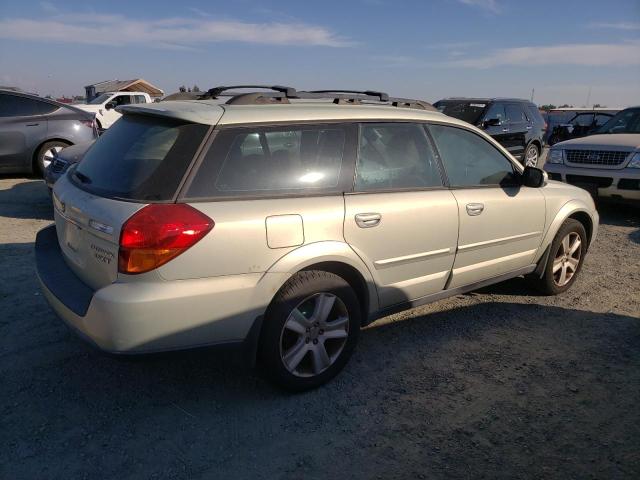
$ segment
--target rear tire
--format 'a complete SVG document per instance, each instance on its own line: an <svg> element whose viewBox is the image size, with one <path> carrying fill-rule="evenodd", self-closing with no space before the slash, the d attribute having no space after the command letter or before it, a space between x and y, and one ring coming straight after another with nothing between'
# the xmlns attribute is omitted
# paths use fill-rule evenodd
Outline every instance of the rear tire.
<svg viewBox="0 0 640 480"><path fill-rule="evenodd" d="M587 249L587 235L584 227L579 221L572 219L567 219L560 228L551 245L549 254L542 277L531 275L527 277L530 283L544 295L557 295L569 289L575 281L581 269Z"/></svg>
<svg viewBox="0 0 640 480"><path fill-rule="evenodd" d="M523 162L524 166L536 167L539 161L540 155L540 148L534 143L530 143L525 150Z"/></svg>
<svg viewBox="0 0 640 480"><path fill-rule="evenodd" d="M49 166L53 159L54 154L67 147L71 144L63 141L54 140L56 141L45 142L37 151L34 168L34 173L44 176L46 168Z"/></svg>
<svg viewBox="0 0 640 480"><path fill-rule="evenodd" d="M324 271L309 270L299 272L289 279L277 294L267 311L262 329L258 353L259 363L265 374L276 385L291 391L302 391L315 388L329 381L346 365L356 345L361 322L361 312L357 296L349 284L340 276Z"/></svg>

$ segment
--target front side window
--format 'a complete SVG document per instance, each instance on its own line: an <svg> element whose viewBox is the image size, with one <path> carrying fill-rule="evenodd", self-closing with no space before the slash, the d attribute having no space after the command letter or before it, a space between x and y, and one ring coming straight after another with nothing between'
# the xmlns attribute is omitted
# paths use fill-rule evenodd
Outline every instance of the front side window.
<svg viewBox="0 0 640 480"><path fill-rule="evenodd" d="M106 102L110 98L112 94L107 93L103 93L98 96L92 100L87 103L89 104L96 105L100 105Z"/></svg>
<svg viewBox="0 0 640 480"><path fill-rule="evenodd" d="M595 125L596 127L600 127L610 120L612 117L612 115L604 114L596 114L595 119Z"/></svg>
<svg viewBox="0 0 640 480"><path fill-rule="evenodd" d="M506 115L504 105L499 103L493 103L490 107L485 115L485 120L489 120L496 119L500 120L500 123L504 123L506 120Z"/></svg>
<svg viewBox="0 0 640 480"><path fill-rule="evenodd" d="M587 127L591 126L593 121L593 114L589 113L585 114L579 114L573 119L569 122L570 124L574 126Z"/></svg>
<svg viewBox="0 0 640 480"><path fill-rule="evenodd" d="M368 191L398 189L415 189L436 187L443 186L438 165L433 151L423 126L419 124L403 123L383 123L381 124L363 124L360 129L359 150L356 171L355 190L363 192Z"/></svg>
<svg viewBox="0 0 640 480"><path fill-rule="evenodd" d="M130 95L118 95L113 98L110 102L115 104L116 106L132 104Z"/></svg>
<svg viewBox="0 0 640 480"><path fill-rule="evenodd" d="M618 113L605 124L595 133L602 134L638 133L640 133L640 109L627 109Z"/></svg>
<svg viewBox="0 0 640 480"><path fill-rule="evenodd" d="M440 125L430 125L429 129L434 139L452 187L497 186L503 186L515 184L515 176L513 166L509 160L496 148L480 136L464 129Z"/></svg>
<svg viewBox="0 0 640 480"><path fill-rule="evenodd" d="M347 128L339 125L238 128L223 129L217 135L212 145L187 192L189 198L203 198L223 196L279 195L284 194L309 194L338 191L347 136Z"/></svg>

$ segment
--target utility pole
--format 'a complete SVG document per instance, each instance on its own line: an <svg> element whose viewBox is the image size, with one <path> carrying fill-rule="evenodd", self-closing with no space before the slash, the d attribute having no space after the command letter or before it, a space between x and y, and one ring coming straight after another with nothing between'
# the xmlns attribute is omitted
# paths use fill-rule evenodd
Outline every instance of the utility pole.
<svg viewBox="0 0 640 480"><path fill-rule="evenodd" d="M585 107L588 108L589 106L590 99L591 95L592 87L590 86L588 90L588 92L587 99Z"/></svg>
<svg viewBox="0 0 640 480"><path fill-rule="evenodd" d="M531 96L530 101L533 102L535 92L535 88L533 88L531 94Z"/></svg>

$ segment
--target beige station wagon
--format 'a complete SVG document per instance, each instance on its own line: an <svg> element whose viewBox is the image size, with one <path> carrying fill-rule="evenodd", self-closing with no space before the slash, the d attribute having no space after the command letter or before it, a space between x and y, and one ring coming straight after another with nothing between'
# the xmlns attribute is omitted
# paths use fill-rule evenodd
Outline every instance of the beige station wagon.
<svg viewBox="0 0 640 480"><path fill-rule="evenodd" d="M46 298L58 316L103 351L132 354L214 345L241 346L275 383L295 391L315 387L329 380L345 366L356 344L360 327L389 314L525 274L545 294L560 294L574 283L598 228L598 215L590 195L582 189L548 180L542 170L521 166L505 149L477 128L438 112L425 102L392 98L381 92L326 91L304 92L282 86L229 95L229 87L212 89L200 99L121 107L122 116L54 186L55 225L40 231L36 243L37 270Z"/></svg>

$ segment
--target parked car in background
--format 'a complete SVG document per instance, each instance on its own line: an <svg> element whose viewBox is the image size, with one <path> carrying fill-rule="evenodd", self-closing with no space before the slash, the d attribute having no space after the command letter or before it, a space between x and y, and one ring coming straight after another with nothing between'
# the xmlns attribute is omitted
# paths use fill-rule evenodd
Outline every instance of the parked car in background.
<svg viewBox="0 0 640 480"><path fill-rule="evenodd" d="M60 103L53 100L30 94L0 89L0 173L29 172L43 174L51 162L56 152L71 145L91 141L97 137L97 130L93 113L80 110L74 106Z"/></svg>
<svg viewBox="0 0 640 480"><path fill-rule="evenodd" d="M119 119L121 115L115 110L118 106L134 104L148 103L152 103L153 101L149 94L142 92L131 92L124 91L120 92L106 92L101 94L86 104L75 105L81 109L95 114L98 128L102 130L109 128L115 121Z"/></svg>
<svg viewBox="0 0 640 480"><path fill-rule="evenodd" d="M640 106L623 110L614 116L593 135L557 143L550 150L544 167L550 178L579 186L588 190L595 196L612 199L619 199L636 202L640 201Z"/></svg>
<svg viewBox="0 0 640 480"><path fill-rule="evenodd" d="M35 242L37 270L47 301L61 318L105 351L139 353L212 345L239 346L279 385L296 390L311 389L329 380L345 366L356 344L360 327L386 315L525 274L544 294L565 292L574 282L599 226L592 198L583 190L547 180L543 170L522 166L492 138L468 123L443 115L422 101L390 98L382 92L303 92L287 87L238 95L219 106L219 95L237 86L209 90L211 99L121 107L122 116L53 187L55 225L40 231Z"/></svg>
<svg viewBox="0 0 640 480"><path fill-rule="evenodd" d="M89 148L94 142L92 141L67 147L55 153L52 161L45 171L44 179L47 186L51 191L56 181L73 165L81 160Z"/></svg>
<svg viewBox="0 0 640 480"><path fill-rule="evenodd" d="M620 110L602 110L597 110L581 111L572 114L571 118L563 122L556 122L548 124L549 133L547 142L550 146L562 141L574 138L579 138L593 133L601 127L615 115Z"/></svg>
<svg viewBox="0 0 640 480"><path fill-rule="evenodd" d="M544 138L547 126L536 105L529 101L520 99L494 98L448 98L438 101L434 105L437 109L445 114L465 121L483 130L496 140L524 165L531 166L537 166L544 144Z"/></svg>

